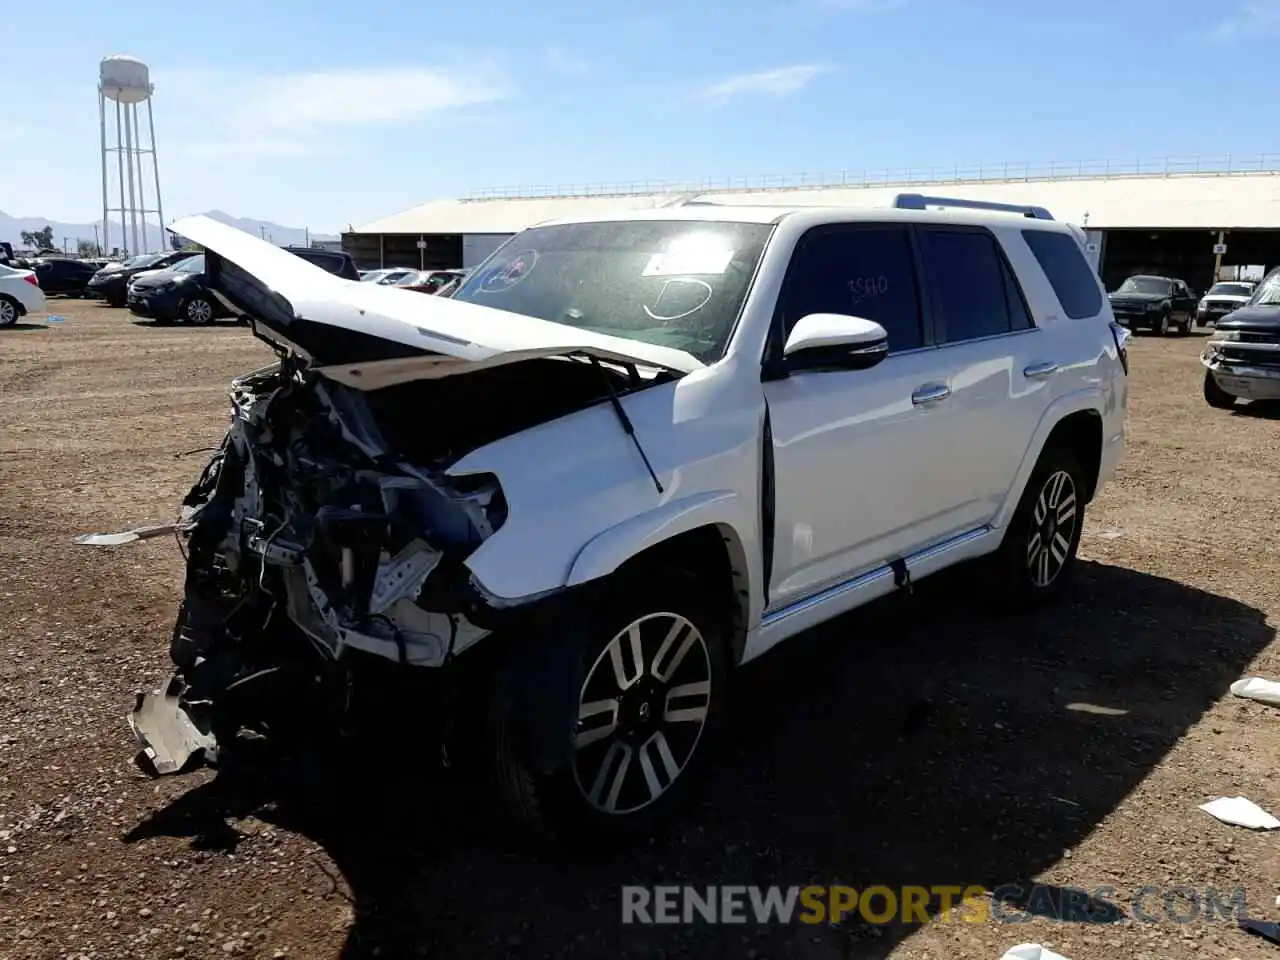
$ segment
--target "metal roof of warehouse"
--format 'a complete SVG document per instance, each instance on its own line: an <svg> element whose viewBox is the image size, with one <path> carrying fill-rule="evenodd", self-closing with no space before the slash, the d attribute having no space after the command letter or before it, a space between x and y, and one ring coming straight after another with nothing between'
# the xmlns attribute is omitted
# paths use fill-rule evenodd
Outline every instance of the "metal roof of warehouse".
<svg viewBox="0 0 1280 960"><path fill-rule="evenodd" d="M1280 172L1196 174L949 183L929 182L924 192L936 195L1047 207L1057 219L1078 223L1087 222L1088 228L1131 228L1280 229ZM922 189L926 183L894 185L778 188L765 190L642 193L608 196L580 196L437 200L361 226L353 232L371 234L510 234L542 221L675 206L691 200L729 204L801 206L887 207L898 193Z"/></svg>

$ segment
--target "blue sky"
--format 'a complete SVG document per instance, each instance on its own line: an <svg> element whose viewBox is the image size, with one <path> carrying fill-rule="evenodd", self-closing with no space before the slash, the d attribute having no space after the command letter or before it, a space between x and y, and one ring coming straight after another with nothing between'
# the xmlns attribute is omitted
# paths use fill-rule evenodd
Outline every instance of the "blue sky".
<svg viewBox="0 0 1280 960"><path fill-rule="evenodd" d="M101 210L96 95L97 63L105 53L128 53L150 63L166 218L211 209L331 232L431 199L499 187L659 179L686 180L962 164L1279 152L1280 138L1266 118L1280 78L1273 45L1280 32L1280 0L1076 0L1064 4L998 0L649 0L645 4L590 5L569 0L501 0L453 5L397 0L333 3L280 0L197 2L62 0L54 17L44 4L6 4L4 66L6 94L0 98L0 209L12 215L90 222Z"/></svg>

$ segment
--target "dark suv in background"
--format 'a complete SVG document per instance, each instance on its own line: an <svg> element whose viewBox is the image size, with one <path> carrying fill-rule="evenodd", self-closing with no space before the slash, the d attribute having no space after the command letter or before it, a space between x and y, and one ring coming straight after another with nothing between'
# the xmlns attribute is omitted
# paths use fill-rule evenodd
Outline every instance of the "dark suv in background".
<svg viewBox="0 0 1280 960"><path fill-rule="evenodd" d="M1148 275L1136 275L1128 278L1109 296L1114 316L1119 323L1134 330L1144 328L1161 335L1168 334L1173 327L1183 334L1190 333L1195 322L1198 300L1185 282L1176 278Z"/></svg>
<svg viewBox="0 0 1280 960"><path fill-rule="evenodd" d="M354 261L350 255L344 252L326 250L317 248L286 246L284 249L344 279L359 281L360 277L359 271Z"/></svg>
<svg viewBox="0 0 1280 960"><path fill-rule="evenodd" d="M89 282L105 264L99 260L83 260L67 258L49 258L36 261L35 271L39 284L46 294L60 294L70 296L84 296Z"/></svg>

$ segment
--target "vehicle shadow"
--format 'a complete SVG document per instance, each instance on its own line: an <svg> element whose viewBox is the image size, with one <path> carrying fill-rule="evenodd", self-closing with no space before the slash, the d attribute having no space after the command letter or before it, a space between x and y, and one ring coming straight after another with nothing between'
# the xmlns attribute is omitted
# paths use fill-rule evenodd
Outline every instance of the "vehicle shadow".
<svg viewBox="0 0 1280 960"><path fill-rule="evenodd" d="M332 895L349 897L354 915L342 957L565 955L692 956L884 956L916 928L899 923L876 927L848 918L842 925L622 925L622 885L753 885L982 885L990 889L1027 882L1081 841L1151 771L1274 636L1260 610L1173 581L1102 563L1083 562L1069 592L1052 608L1017 616L987 613L976 596L974 571L951 572L917 586L914 598L890 597L820 628L741 670L719 763L692 806L666 837L609 855L577 860L531 848L495 812L485 793L464 778L427 779L412 772L419 762L405 757L384 785L368 772L317 782L294 772L254 781L221 775L138 824L127 841L159 835L190 837L201 846L228 849L239 840L224 818L253 815L304 834L320 845L341 872Z"/></svg>
<svg viewBox="0 0 1280 960"><path fill-rule="evenodd" d="M1280 419L1280 401L1274 400L1253 400L1242 406L1237 405L1233 411L1234 416L1248 417L1262 419Z"/></svg>
<svg viewBox="0 0 1280 960"><path fill-rule="evenodd" d="M20 321L0 329L9 331L20 330L26 330L47 329L47 324L43 322Z"/></svg>
<svg viewBox="0 0 1280 960"><path fill-rule="evenodd" d="M151 318L144 318L135 316L129 322L135 326L147 328L173 329L228 330L244 330L245 326L232 319L218 319L203 325L188 324L176 321L162 321Z"/></svg>

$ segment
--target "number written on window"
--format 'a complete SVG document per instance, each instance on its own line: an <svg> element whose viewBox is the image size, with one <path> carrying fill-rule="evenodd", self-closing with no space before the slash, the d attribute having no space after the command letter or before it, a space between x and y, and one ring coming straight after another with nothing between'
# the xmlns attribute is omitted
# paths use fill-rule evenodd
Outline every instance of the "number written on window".
<svg viewBox="0 0 1280 960"><path fill-rule="evenodd" d="M878 323L887 331L890 353L922 346L921 315L913 256L906 228L825 226L807 233L797 246L782 298L784 336L801 317L817 312L858 316Z"/></svg>

